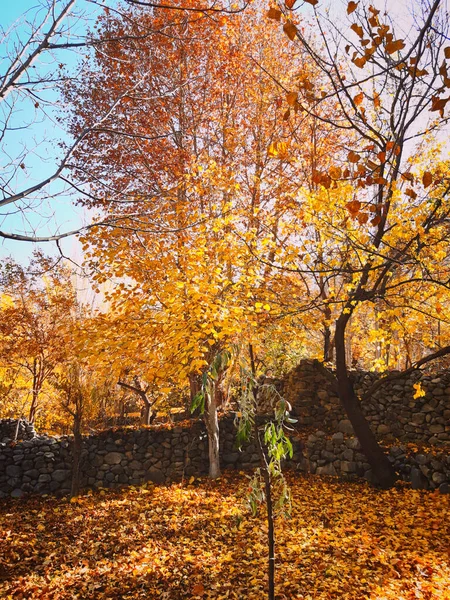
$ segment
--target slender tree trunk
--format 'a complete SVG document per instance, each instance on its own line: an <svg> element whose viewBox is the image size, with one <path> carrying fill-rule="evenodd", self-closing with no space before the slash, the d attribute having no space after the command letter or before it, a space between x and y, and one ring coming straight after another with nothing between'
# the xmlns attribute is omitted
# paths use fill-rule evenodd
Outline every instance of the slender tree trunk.
<svg viewBox="0 0 450 600"><path fill-rule="evenodd" d="M30 423L34 423L35 421L38 399L39 394L38 373L38 360L36 357L33 362L33 379L32 396L32 400L29 413L29 419L28 419Z"/></svg>
<svg viewBox="0 0 450 600"><path fill-rule="evenodd" d="M73 423L73 433L74 437L72 451L72 470L71 493L71 497L75 497L79 495L80 489L80 474L81 460L82 446L81 423L81 416L75 413Z"/></svg>
<svg viewBox="0 0 450 600"><path fill-rule="evenodd" d="M345 318L339 318L336 325L335 339L336 359L336 373L338 384L338 391L340 400L352 425L356 435L361 445L362 450L366 457L371 467L376 480L377 484L384 488L390 488L396 482L396 475L394 470L386 455L378 443L361 409L359 400L356 395L353 385L348 373L346 361L345 328L346 322Z"/></svg>
<svg viewBox="0 0 450 600"><path fill-rule="evenodd" d="M221 473L220 467L219 446L219 426L215 393L213 389L212 394L208 394L205 407L204 418L208 436L209 464L209 476L213 479L220 477Z"/></svg>
<svg viewBox="0 0 450 600"><path fill-rule="evenodd" d="M268 545L268 600L275 600L275 539L274 524L273 505L271 485L271 476L269 471L267 457L261 439L256 418L255 417L254 428L254 434L257 446L260 466L261 471L263 475L265 490L267 515L268 535L267 539ZM256 413L258 412L259 392L259 386L256 380L256 374L255 359L252 345L249 345L249 350L252 374L255 381L253 391Z"/></svg>
<svg viewBox="0 0 450 600"><path fill-rule="evenodd" d="M271 489L271 481L266 458L257 425L255 423L255 437L257 444L261 471L263 475L265 490L267 514L268 536L267 535L268 549L268 600L274 600L275 596L275 543L274 526L273 505Z"/></svg>
<svg viewBox="0 0 450 600"><path fill-rule="evenodd" d="M21 423L23 418L23 415L17 419L17 423L15 429L13 437L13 442L17 442L20 426Z"/></svg>

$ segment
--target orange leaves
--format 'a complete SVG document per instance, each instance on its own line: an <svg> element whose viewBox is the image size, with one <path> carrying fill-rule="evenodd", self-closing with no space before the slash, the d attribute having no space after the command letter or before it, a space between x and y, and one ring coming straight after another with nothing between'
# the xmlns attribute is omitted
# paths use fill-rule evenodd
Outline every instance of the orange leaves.
<svg viewBox="0 0 450 600"><path fill-rule="evenodd" d="M450 59L450 46L444 48L444 55L446 59Z"/></svg>
<svg viewBox="0 0 450 600"><path fill-rule="evenodd" d="M411 198L413 200L417 198L417 194L412 188L408 188L405 190L405 194Z"/></svg>
<svg viewBox="0 0 450 600"><path fill-rule="evenodd" d="M192 591L193 596L197 597L201 597L203 596L205 592L205 588L203 584L202 583L198 583L193 586L191 591Z"/></svg>
<svg viewBox="0 0 450 600"><path fill-rule="evenodd" d="M359 3L360 2L350 1L347 6L347 14L349 15L355 11Z"/></svg>
<svg viewBox="0 0 450 600"><path fill-rule="evenodd" d="M278 21L281 21L281 18L282 14L280 10L276 8L272 7L271 6L267 12L267 17L270 19Z"/></svg>
<svg viewBox="0 0 450 600"><path fill-rule="evenodd" d="M450 97L446 98L441 98L440 96L436 95L432 97L431 102L431 106L430 110L440 112L441 117L443 117L444 111L445 108L450 99Z"/></svg>
<svg viewBox="0 0 450 600"><path fill-rule="evenodd" d="M298 98L298 94L295 92L290 92L286 94L286 99L289 106L293 107L297 104Z"/></svg>
<svg viewBox="0 0 450 600"><path fill-rule="evenodd" d="M352 217L354 217L358 214L360 210L362 205L360 201L356 200L347 203L345 206L348 211Z"/></svg>
<svg viewBox="0 0 450 600"><path fill-rule="evenodd" d="M351 61L359 68L363 68L367 62L367 59L364 57L358 57L356 58L355 58Z"/></svg>
<svg viewBox="0 0 450 600"><path fill-rule="evenodd" d="M393 41L386 43L385 48L385 49L388 54L392 54L399 51L405 47L405 44L403 40L395 40L397 41Z"/></svg>
<svg viewBox="0 0 450 600"><path fill-rule="evenodd" d="M0 597L42 600L46 597L61 600L76 598L103 600L126 597L139 600L208 598L234 600L265 598L266 539L264 516L250 517L243 506L249 479L243 475L230 473L216 481L196 480L194 485L176 484L103 491L80 497L77 504L69 504L65 499L35 498L22 502L3 503L0 513L0 530L5 533L0 548L2 562L7 565L0 583ZM291 519L276 521L277 552L276 589L280 598L300 599L306 589L313 600L354 600L372 595L388 600L417 598L416 591L432 600L446 600L450 570L447 559L448 538L442 533L448 507L447 496L400 487L385 491L373 491L365 485L341 482L333 478L307 477L287 475L293 502ZM39 522L46 523L46 531L36 532Z"/></svg>
<svg viewBox="0 0 450 600"><path fill-rule="evenodd" d="M432 174L428 171L427 171L423 173L422 179L422 183L424 187L425 188L429 187L432 183L433 182L433 178Z"/></svg>
<svg viewBox="0 0 450 600"><path fill-rule="evenodd" d="M364 31L363 33L363 28L359 25L355 23L351 25L350 29L351 29L361 38L363 37Z"/></svg>
<svg viewBox="0 0 450 600"><path fill-rule="evenodd" d="M313 6L316 6L318 4L318 0L304 0L304 1Z"/></svg>
<svg viewBox="0 0 450 600"><path fill-rule="evenodd" d="M353 98L353 101L356 106L360 106L362 103L364 99L364 93L362 91Z"/></svg>
<svg viewBox="0 0 450 600"><path fill-rule="evenodd" d="M357 153L353 151L350 151L347 156L349 162L354 164L358 162L361 158L361 156Z"/></svg>
<svg viewBox="0 0 450 600"><path fill-rule="evenodd" d="M296 0L285 0L285 5L288 9L292 9L295 4Z"/></svg>
<svg viewBox="0 0 450 600"><path fill-rule="evenodd" d="M292 41L296 38L297 32L297 28L290 20L283 25L283 30L289 39Z"/></svg>

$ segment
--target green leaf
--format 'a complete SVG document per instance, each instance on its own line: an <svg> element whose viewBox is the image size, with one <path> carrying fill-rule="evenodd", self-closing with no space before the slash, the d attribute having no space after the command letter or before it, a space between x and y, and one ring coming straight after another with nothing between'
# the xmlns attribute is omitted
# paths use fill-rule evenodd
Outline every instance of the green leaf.
<svg viewBox="0 0 450 600"><path fill-rule="evenodd" d="M190 411L192 413L198 408L200 409L200 413L203 414L205 410L205 396L203 392L199 391L194 397L191 404Z"/></svg>

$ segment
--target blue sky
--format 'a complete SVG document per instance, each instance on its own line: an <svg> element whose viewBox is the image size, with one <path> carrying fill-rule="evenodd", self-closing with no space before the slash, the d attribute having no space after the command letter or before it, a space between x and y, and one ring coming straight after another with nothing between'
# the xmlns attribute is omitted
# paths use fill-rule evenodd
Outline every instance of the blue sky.
<svg viewBox="0 0 450 600"><path fill-rule="evenodd" d="M4 169L9 162L19 163L23 161L24 169L19 169L19 176L12 181L10 189L16 192L31 186L54 172L62 152L58 144L68 138L64 130L55 120L57 114L61 115L61 107L56 105L58 97L54 89L47 89L40 94L43 101L37 109L29 99L21 99L15 104L13 125L19 129L8 133L0 149L0 169ZM33 233L42 236L75 229L89 221L89 216L66 196L60 182L47 187L48 196L21 210L12 210L13 205L9 205L0 211L0 231L27 234ZM29 30L27 23L46 15L39 0L0 0L2 4L0 16L0 24L3 32L8 31L23 41ZM10 255L22 263L26 263L36 246L31 243L0 239L0 261ZM79 246L75 238L69 238L62 242L65 253L76 259L82 258ZM78 57L72 52L63 51L54 59L55 63L60 62L76 67ZM8 46L0 40L0 73L4 72L7 62L6 57ZM44 71L52 73L54 69L52 61L46 56L46 64L37 64L34 72ZM48 254L55 254L58 250L53 243L46 243L39 246ZM82 9L84 2L81 0L77 5ZM50 103L43 113L46 100ZM9 95L8 103L16 99ZM61 6L66 3L62 1L57 4ZM0 105L0 120L2 115Z"/></svg>

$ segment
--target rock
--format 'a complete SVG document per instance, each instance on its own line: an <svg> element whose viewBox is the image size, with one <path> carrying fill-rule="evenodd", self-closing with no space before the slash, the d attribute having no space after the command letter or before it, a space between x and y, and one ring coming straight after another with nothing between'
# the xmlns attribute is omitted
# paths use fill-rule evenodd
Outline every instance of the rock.
<svg viewBox="0 0 450 600"><path fill-rule="evenodd" d="M116 465L121 463L121 462L124 458L123 454L116 452L108 452L104 457L104 462L109 465Z"/></svg>
<svg viewBox="0 0 450 600"><path fill-rule="evenodd" d="M379 435L387 435L387 434L391 433L391 429L388 425L384 424L380 424L377 429L378 436Z"/></svg>
<svg viewBox="0 0 450 600"><path fill-rule="evenodd" d="M339 432L346 434L353 435L354 435L354 431L350 421L346 419L344 419L339 422L338 427Z"/></svg>
<svg viewBox="0 0 450 600"><path fill-rule="evenodd" d="M336 470L333 464L329 462L329 464L322 466L318 467L316 471L317 475L336 476L337 474Z"/></svg>
<svg viewBox="0 0 450 600"><path fill-rule="evenodd" d="M165 481L165 477L164 473L160 470L154 467L152 467L147 471L146 478L149 480L155 483L162 483ZM120 475L119 478L121 477Z"/></svg>
<svg viewBox="0 0 450 600"><path fill-rule="evenodd" d="M43 483L50 482L52 478L51 479L51 475L44 473L40 475L39 476L38 481L39 483Z"/></svg>
<svg viewBox="0 0 450 600"><path fill-rule="evenodd" d="M20 477L22 474L22 468L16 465L8 465L6 468L6 474L10 477Z"/></svg>
<svg viewBox="0 0 450 600"><path fill-rule="evenodd" d="M357 468L357 463L350 461L341 461L340 465L341 467L341 471L345 473L352 473L356 472Z"/></svg>
<svg viewBox="0 0 450 600"><path fill-rule="evenodd" d="M425 421L425 415L421 413L414 413L412 416L412 424L416 425L420 425L424 423Z"/></svg>
<svg viewBox="0 0 450 600"><path fill-rule="evenodd" d="M446 475L440 472L434 472L432 476L432 480L435 484L439 485L443 483L447 483L447 479Z"/></svg>
<svg viewBox="0 0 450 600"><path fill-rule="evenodd" d="M134 460L129 464L129 467L133 470L141 470L143 467L142 463L140 461Z"/></svg>
<svg viewBox="0 0 450 600"><path fill-rule="evenodd" d="M444 432L445 430L444 426L441 424L433 424L429 426L429 430L432 434L436 434Z"/></svg>
<svg viewBox="0 0 450 600"><path fill-rule="evenodd" d="M345 460L350 462L353 461L354 457L354 455L353 450L352 450L348 448L342 453L342 456Z"/></svg>
<svg viewBox="0 0 450 600"><path fill-rule="evenodd" d="M427 478L425 477L419 469L413 468L411 470L410 477L412 489L428 489L429 486Z"/></svg>
<svg viewBox="0 0 450 600"><path fill-rule="evenodd" d="M332 439L333 442L341 442L344 440L344 436L342 432L338 432L334 434L333 434L331 439Z"/></svg>
<svg viewBox="0 0 450 600"><path fill-rule="evenodd" d="M415 458L416 461L418 465L423 465L427 464L428 460L428 459L425 455L421 454L417 454Z"/></svg>
<svg viewBox="0 0 450 600"><path fill-rule="evenodd" d="M449 494L450 492L450 484L447 482L443 483L439 486L439 492L442 494Z"/></svg>
<svg viewBox="0 0 450 600"><path fill-rule="evenodd" d="M19 489L15 489L11 492L10 496L13 498L21 498L24 494L25 493L23 490Z"/></svg>
<svg viewBox="0 0 450 600"><path fill-rule="evenodd" d="M52 474L51 476L54 481L58 482L62 482L71 477L71 472L68 470L64 470L60 469L62 470L55 470Z"/></svg>
<svg viewBox="0 0 450 600"><path fill-rule="evenodd" d="M347 447L348 448L354 450L358 450L361 448L359 440L356 438L349 438L351 439L347 439L345 443Z"/></svg>

